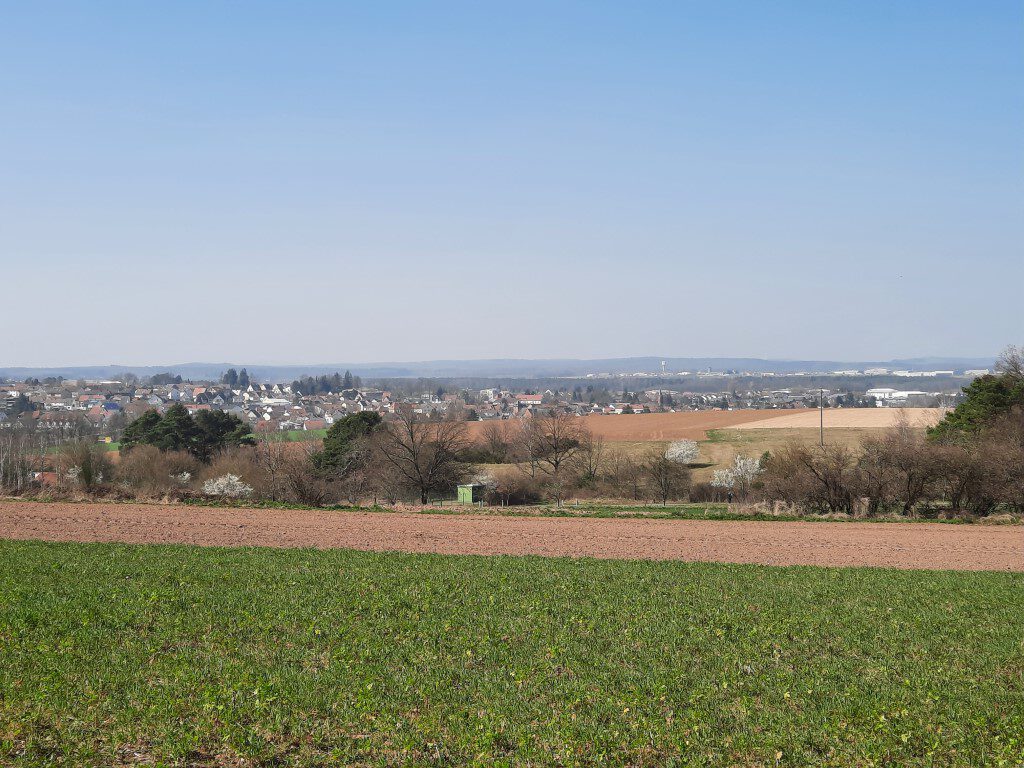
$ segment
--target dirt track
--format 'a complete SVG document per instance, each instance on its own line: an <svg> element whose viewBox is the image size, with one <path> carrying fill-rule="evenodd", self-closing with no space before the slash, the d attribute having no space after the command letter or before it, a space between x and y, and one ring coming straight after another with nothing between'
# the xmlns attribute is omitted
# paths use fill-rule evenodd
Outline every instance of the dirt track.
<svg viewBox="0 0 1024 768"><path fill-rule="evenodd" d="M492 555L496 554L759 563L777 565L883 566L903 568L1024 571L1024 529L1013 526L970 526L941 524L689 521L517 517L399 513L360 513L287 510L247 510L155 505L0 502L0 538L141 543L175 543L201 545L302 547Z"/></svg>

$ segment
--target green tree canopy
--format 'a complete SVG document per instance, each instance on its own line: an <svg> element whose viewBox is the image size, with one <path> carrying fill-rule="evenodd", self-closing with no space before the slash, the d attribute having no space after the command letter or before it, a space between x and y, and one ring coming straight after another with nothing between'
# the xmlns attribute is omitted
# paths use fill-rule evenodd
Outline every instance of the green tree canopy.
<svg viewBox="0 0 1024 768"><path fill-rule="evenodd" d="M381 415L369 410L345 416L334 423L328 430L323 442L323 449L318 455L316 462L320 469L345 469L353 460L360 440L372 434L382 423Z"/></svg>
<svg viewBox="0 0 1024 768"><path fill-rule="evenodd" d="M171 406L163 416L160 423L155 429L153 445L164 451L175 450L184 450L192 452L195 447L198 437L198 431L192 417L184 406L179 403Z"/></svg>
<svg viewBox="0 0 1024 768"><path fill-rule="evenodd" d="M127 451L139 444L152 445L164 451L178 450L187 451L203 462L208 462L217 451L227 446L250 444L253 440L250 427L236 416L219 411L199 411L194 419L181 404L175 404L162 416L155 410L149 410L126 427L121 443L122 450Z"/></svg>
<svg viewBox="0 0 1024 768"><path fill-rule="evenodd" d="M300 392L304 395L313 395L331 392L340 392L343 388L343 381L341 376L336 371L332 376L325 375L313 377L307 376L303 376L292 382L292 388L293 392Z"/></svg>
<svg viewBox="0 0 1024 768"><path fill-rule="evenodd" d="M155 430L161 424L161 415L155 410L148 410L139 417L128 424L125 429L121 441L121 450L126 451L138 444L154 444L156 434Z"/></svg>
<svg viewBox="0 0 1024 768"><path fill-rule="evenodd" d="M1017 407L1024 407L1024 363L1021 350L1011 347L1002 356L997 366L997 374L979 377L963 389L966 398L936 426L928 432L932 438L947 438L975 434L998 417Z"/></svg>
<svg viewBox="0 0 1024 768"><path fill-rule="evenodd" d="M176 375L170 372L169 372L155 374L149 378L149 383L154 386L169 385L178 384L182 383L182 379L180 375Z"/></svg>
<svg viewBox="0 0 1024 768"><path fill-rule="evenodd" d="M253 443L254 439L249 426L234 415L215 410L197 412L193 420L196 428L195 448L191 450L200 461L208 462L216 451L226 446L234 446Z"/></svg>

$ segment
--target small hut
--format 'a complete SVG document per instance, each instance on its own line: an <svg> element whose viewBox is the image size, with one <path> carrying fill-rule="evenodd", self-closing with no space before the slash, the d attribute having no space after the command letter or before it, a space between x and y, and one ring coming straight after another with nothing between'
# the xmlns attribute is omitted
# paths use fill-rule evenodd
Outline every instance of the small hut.
<svg viewBox="0 0 1024 768"><path fill-rule="evenodd" d="M484 500L485 490L484 485L473 483L468 484L461 484L457 486L457 502L464 504L476 504L480 503Z"/></svg>

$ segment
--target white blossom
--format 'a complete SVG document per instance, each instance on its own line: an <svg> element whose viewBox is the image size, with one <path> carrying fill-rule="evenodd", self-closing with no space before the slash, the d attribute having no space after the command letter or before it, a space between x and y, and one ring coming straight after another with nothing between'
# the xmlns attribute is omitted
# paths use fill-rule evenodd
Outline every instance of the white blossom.
<svg viewBox="0 0 1024 768"><path fill-rule="evenodd" d="M734 476L735 481L743 485L750 485L762 471L759 460L741 455L737 455L734 460L733 466L731 470Z"/></svg>
<svg viewBox="0 0 1024 768"><path fill-rule="evenodd" d="M689 440L678 440L670 443L664 455L666 459L671 461L689 465L695 463L699 456L699 446L695 441Z"/></svg>
<svg viewBox="0 0 1024 768"><path fill-rule="evenodd" d="M710 484L716 488L732 490L737 488L742 494L746 492L757 477L762 471L759 460L737 454L731 467L726 469L714 470Z"/></svg>
<svg viewBox="0 0 1024 768"><path fill-rule="evenodd" d="M710 483L713 487L727 489L731 489L735 484L736 479L732 470L728 469L720 469L713 472L712 478Z"/></svg>
<svg viewBox="0 0 1024 768"><path fill-rule="evenodd" d="M236 498L249 496L252 492L253 488L242 481L237 475L231 474L226 474L220 477L211 479L206 481L203 486L203 492L208 495L217 496L223 496Z"/></svg>

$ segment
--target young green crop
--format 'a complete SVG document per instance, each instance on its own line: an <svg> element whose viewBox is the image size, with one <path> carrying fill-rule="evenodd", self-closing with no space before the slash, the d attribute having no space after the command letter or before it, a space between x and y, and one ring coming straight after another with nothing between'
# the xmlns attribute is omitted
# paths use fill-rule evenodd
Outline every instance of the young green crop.
<svg viewBox="0 0 1024 768"><path fill-rule="evenodd" d="M245 764L250 765L586 765L1014 765L1024 761L1024 575L523 558L458 557L329 551L23 543L1 542L0 547L0 763L20 765Z"/></svg>

